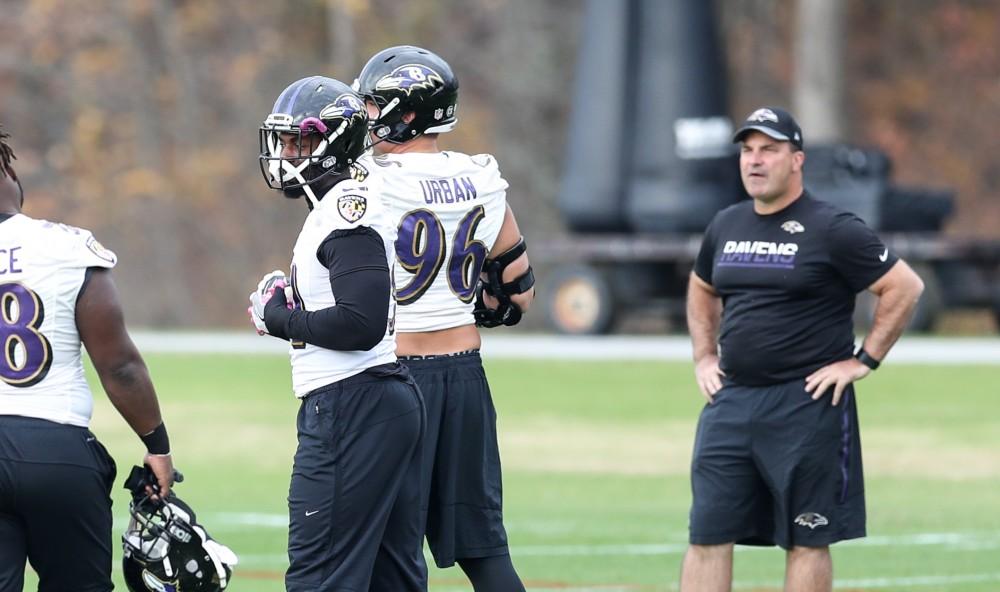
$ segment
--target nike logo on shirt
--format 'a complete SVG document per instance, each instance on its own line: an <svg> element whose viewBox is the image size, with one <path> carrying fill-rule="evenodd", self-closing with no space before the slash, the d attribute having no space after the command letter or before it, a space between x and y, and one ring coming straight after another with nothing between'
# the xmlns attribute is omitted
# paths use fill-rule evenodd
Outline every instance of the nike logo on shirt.
<svg viewBox="0 0 1000 592"><path fill-rule="evenodd" d="M308 517L314 515L319 512L319 510L316 510L312 511L307 511L305 512L305 516Z"/></svg>
<svg viewBox="0 0 1000 592"><path fill-rule="evenodd" d="M882 254L878 256L878 259L882 262L883 262L887 261L888 253L888 248L886 248Z"/></svg>

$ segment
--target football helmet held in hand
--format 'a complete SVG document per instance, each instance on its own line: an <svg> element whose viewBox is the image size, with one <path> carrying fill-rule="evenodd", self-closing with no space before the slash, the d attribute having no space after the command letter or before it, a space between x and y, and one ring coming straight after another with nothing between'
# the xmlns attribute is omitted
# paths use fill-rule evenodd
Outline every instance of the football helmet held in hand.
<svg viewBox="0 0 1000 592"><path fill-rule="evenodd" d="M238 563L236 555L227 547L212 539L197 521L193 510L171 492L164 500L153 500L144 493L144 484L136 487L133 477L137 474L135 470L126 485L134 494L129 508L130 522L122 538L124 551L123 566L125 583L130 592L218 592L226 589L231 581L232 567Z"/></svg>

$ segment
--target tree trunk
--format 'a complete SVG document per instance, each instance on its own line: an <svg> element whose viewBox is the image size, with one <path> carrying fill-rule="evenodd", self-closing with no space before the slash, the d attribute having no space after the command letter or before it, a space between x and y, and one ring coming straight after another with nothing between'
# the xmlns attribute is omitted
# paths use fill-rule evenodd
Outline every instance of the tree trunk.
<svg viewBox="0 0 1000 592"><path fill-rule="evenodd" d="M333 77L349 85L352 83L360 67L355 61L355 51L356 39L354 28L353 8L351 0L327 0L327 27L329 43L329 66Z"/></svg>
<svg viewBox="0 0 1000 592"><path fill-rule="evenodd" d="M794 109L807 144L814 142L828 142L842 140L843 124L843 41L845 30L845 4L843 0L799 0L794 53L796 58L793 88Z"/></svg>

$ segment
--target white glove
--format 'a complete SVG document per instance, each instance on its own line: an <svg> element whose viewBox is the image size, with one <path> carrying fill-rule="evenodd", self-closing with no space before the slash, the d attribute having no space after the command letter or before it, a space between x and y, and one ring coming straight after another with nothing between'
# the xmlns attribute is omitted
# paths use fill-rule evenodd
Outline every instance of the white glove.
<svg viewBox="0 0 1000 592"><path fill-rule="evenodd" d="M264 318L264 308L277 289L283 289L288 308L291 308L291 287L284 272L280 270L275 270L263 277L256 290L249 295L250 305L247 310L253 324L259 335L268 334Z"/></svg>

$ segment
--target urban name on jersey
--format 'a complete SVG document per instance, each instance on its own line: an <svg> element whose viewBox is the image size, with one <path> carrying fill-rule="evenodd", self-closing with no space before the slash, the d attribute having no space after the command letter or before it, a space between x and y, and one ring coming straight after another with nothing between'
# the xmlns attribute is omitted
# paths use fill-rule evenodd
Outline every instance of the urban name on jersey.
<svg viewBox="0 0 1000 592"><path fill-rule="evenodd" d="M425 204L449 204L477 199L478 192L470 177L454 177L454 178L419 180L423 193Z"/></svg>

